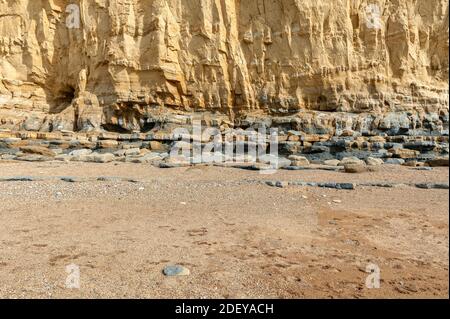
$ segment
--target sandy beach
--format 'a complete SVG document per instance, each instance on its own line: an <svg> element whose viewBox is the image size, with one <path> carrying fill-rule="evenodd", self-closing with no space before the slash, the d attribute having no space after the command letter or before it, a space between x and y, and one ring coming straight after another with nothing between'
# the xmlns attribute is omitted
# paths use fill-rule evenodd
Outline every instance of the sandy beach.
<svg viewBox="0 0 450 319"><path fill-rule="evenodd" d="M0 163L0 298L323 298L448 298L449 189L423 189L412 187L412 183L448 183L449 168L435 168L429 171L420 171L408 167L385 165L375 172L356 174L318 170L291 171L281 170L273 175L263 175L255 171L209 166L163 169L144 164L112 163L104 164L64 162L25 163L12 161ZM358 183L354 190L344 190L288 185L288 181ZM366 266L376 264L380 271L380 289L369 289L366 285ZM80 289L68 289L66 267L73 264L80 269ZM181 277L166 277L161 270L168 265L181 265L189 269L190 275ZM359 185L366 182L379 183L396 183L391 187L372 187ZM271 187L265 183L269 180L283 181L284 187Z"/></svg>

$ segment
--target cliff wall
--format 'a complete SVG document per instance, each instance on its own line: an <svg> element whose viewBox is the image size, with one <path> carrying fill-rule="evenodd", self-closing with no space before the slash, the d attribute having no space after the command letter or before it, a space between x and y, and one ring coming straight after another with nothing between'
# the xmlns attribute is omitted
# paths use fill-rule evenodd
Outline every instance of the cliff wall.
<svg viewBox="0 0 450 319"><path fill-rule="evenodd" d="M257 119L263 122L273 118L288 117L301 124L319 118L319 126L329 126L336 130L340 118L358 118L350 127L378 118L380 123L393 116L395 123L413 128L433 122L433 129L448 131L448 65L449 31L448 0L196 0L0 0L0 127L15 130L41 131L76 130L149 131L156 123L193 115L219 119L218 124L237 125Z"/></svg>

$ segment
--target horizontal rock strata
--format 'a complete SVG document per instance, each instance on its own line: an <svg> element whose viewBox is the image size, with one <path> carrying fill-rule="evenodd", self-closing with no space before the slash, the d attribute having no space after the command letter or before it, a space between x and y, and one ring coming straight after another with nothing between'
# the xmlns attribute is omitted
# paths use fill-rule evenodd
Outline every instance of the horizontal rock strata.
<svg viewBox="0 0 450 319"><path fill-rule="evenodd" d="M124 161L138 163L151 163L168 168L206 161L193 158L173 158L167 155L182 142L174 129L184 128L189 141L199 140L204 144L209 141L195 135L193 124L216 128L225 141L240 129L263 129L276 128L280 166L290 169L302 169L310 163L333 163L328 169L345 166L347 172L366 172L368 167L383 163L413 166L448 166L448 137L449 123L448 100L448 51L449 45L448 0L389 1L339 0L334 1L262 0L237 1L227 0L77 0L2 0L0 4L0 159L32 161L52 160L98 162ZM247 155L231 159L223 155L222 164L260 170L271 158L251 158ZM252 142L242 138L231 137L247 148ZM355 158L361 162L346 163L343 159ZM229 164L230 160L247 164Z"/></svg>
<svg viewBox="0 0 450 319"><path fill-rule="evenodd" d="M389 129L394 121L399 121L399 128L440 131L448 129L448 0L391 1L339 0L334 1L264 0L235 1L229 0L48 0L2 0L0 4L0 126L12 130L41 131L87 131L148 132L168 119L173 122L182 121L186 114L196 114L206 121L221 122L230 126L238 126L249 117L258 116L270 121L273 116L294 116L301 131L317 118L321 129L340 131L340 112L360 118L360 126L388 113L395 117L380 124L382 129Z"/></svg>
<svg viewBox="0 0 450 319"><path fill-rule="evenodd" d="M385 133L373 135L366 135L353 131L346 131L338 136L330 134L311 134L300 131L280 131L275 137L259 134L266 139L255 142L254 138L243 134L243 130L229 129L225 132L218 130L215 136L198 136L190 134L183 135L160 131L160 132L124 134L109 132L98 133L94 132L87 133L66 131L54 132L0 131L0 160L23 160L30 161L53 160L70 161L103 162L121 161L139 163L153 163L167 167L175 167L186 164L206 162L247 162L248 168L252 168L253 163L271 163L274 159L284 167L291 168L307 166L312 162L330 166L363 165L376 166L384 163L391 164L401 164L411 166L448 166L449 137L442 135L389 135ZM191 157L195 155L194 148L198 146L204 152L203 157L197 162ZM250 146L258 147L258 154L242 153ZM271 158L270 151L277 151L280 157ZM231 147L231 159L226 151L227 147ZM187 157L181 153L182 149L188 151ZM205 151L208 145L217 148ZM205 154L211 157L206 159Z"/></svg>

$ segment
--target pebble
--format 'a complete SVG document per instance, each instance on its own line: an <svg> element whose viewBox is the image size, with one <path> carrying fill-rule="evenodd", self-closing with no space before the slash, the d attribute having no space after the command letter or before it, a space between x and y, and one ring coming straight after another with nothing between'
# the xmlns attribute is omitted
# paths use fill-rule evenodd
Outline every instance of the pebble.
<svg viewBox="0 0 450 319"><path fill-rule="evenodd" d="M418 183L420 184L416 184L417 189L418 188L425 189L449 189L449 184L431 183Z"/></svg>
<svg viewBox="0 0 450 319"><path fill-rule="evenodd" d="M27 176L14 176L16 177L11 177L1 178L0 181L15 182L28 182L37 181L41 180L41 179L37 177Z"/></svg>
<svg viewBox="0 0 450 319"><path fill-rule="evenodd" d="M82 182L86 181L86 179L78 177L61 177L60 179L65 182L73 183Z"/></svg>
<svg viewBox="0 0 450 319"><path fill-rule="evenodd" d="M414 170L423 171L431 171L434 169L431 167L417 167L413 169L416 169Z"/></svg>
<svg viewBox="0 0 450 319"><path fill-rule="evenodd" d="M361 243L357 240L349 239L347 239L343 241L346 244L355 246L359 246L360 244Z"/></svg>
<svg viewBox="0 0 450 319"><path fill-rule="evenodd" d="M278 181L267 181L266 184L273 187L283 188L288 186L289 184L288 182Z"/></svg>
<svg viewBox="0 0 450 319"><path fill-rule="evenodd" d="M180 265L176 265L172 266L166 266L163 270L163 274L166 276L172 277L173 276L189 276L190 274L190 270L187 268Z"/></svg>
<svg viewBox="0 0 450 319"><path fill-rule="evenodd" d="M99 176L101 177L97 177L97 181L108 182L119 182L123 180L119 177L113 177L103 176Z"/></svg>

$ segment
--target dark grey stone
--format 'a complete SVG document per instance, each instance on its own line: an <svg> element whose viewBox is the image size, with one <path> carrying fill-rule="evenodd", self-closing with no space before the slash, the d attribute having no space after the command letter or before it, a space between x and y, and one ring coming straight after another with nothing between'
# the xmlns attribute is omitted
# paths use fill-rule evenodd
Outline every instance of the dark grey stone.
<svg viewBox="0 0 450 319"><path fill-rule="evenodd" d="M417 189L418 188L425 189L449 189L449 185L448 184L432 183L418 183L420 184L416 184Z"/></svg>
<svg viewBox="0 0 450 319"><path fill-rule="evenodd" d="M420 151L422 153L431 151L435 149L436 145L436 143L432 141L416 141L412 142L408 142L403 145L404 148L409 149Z"/></svg>

